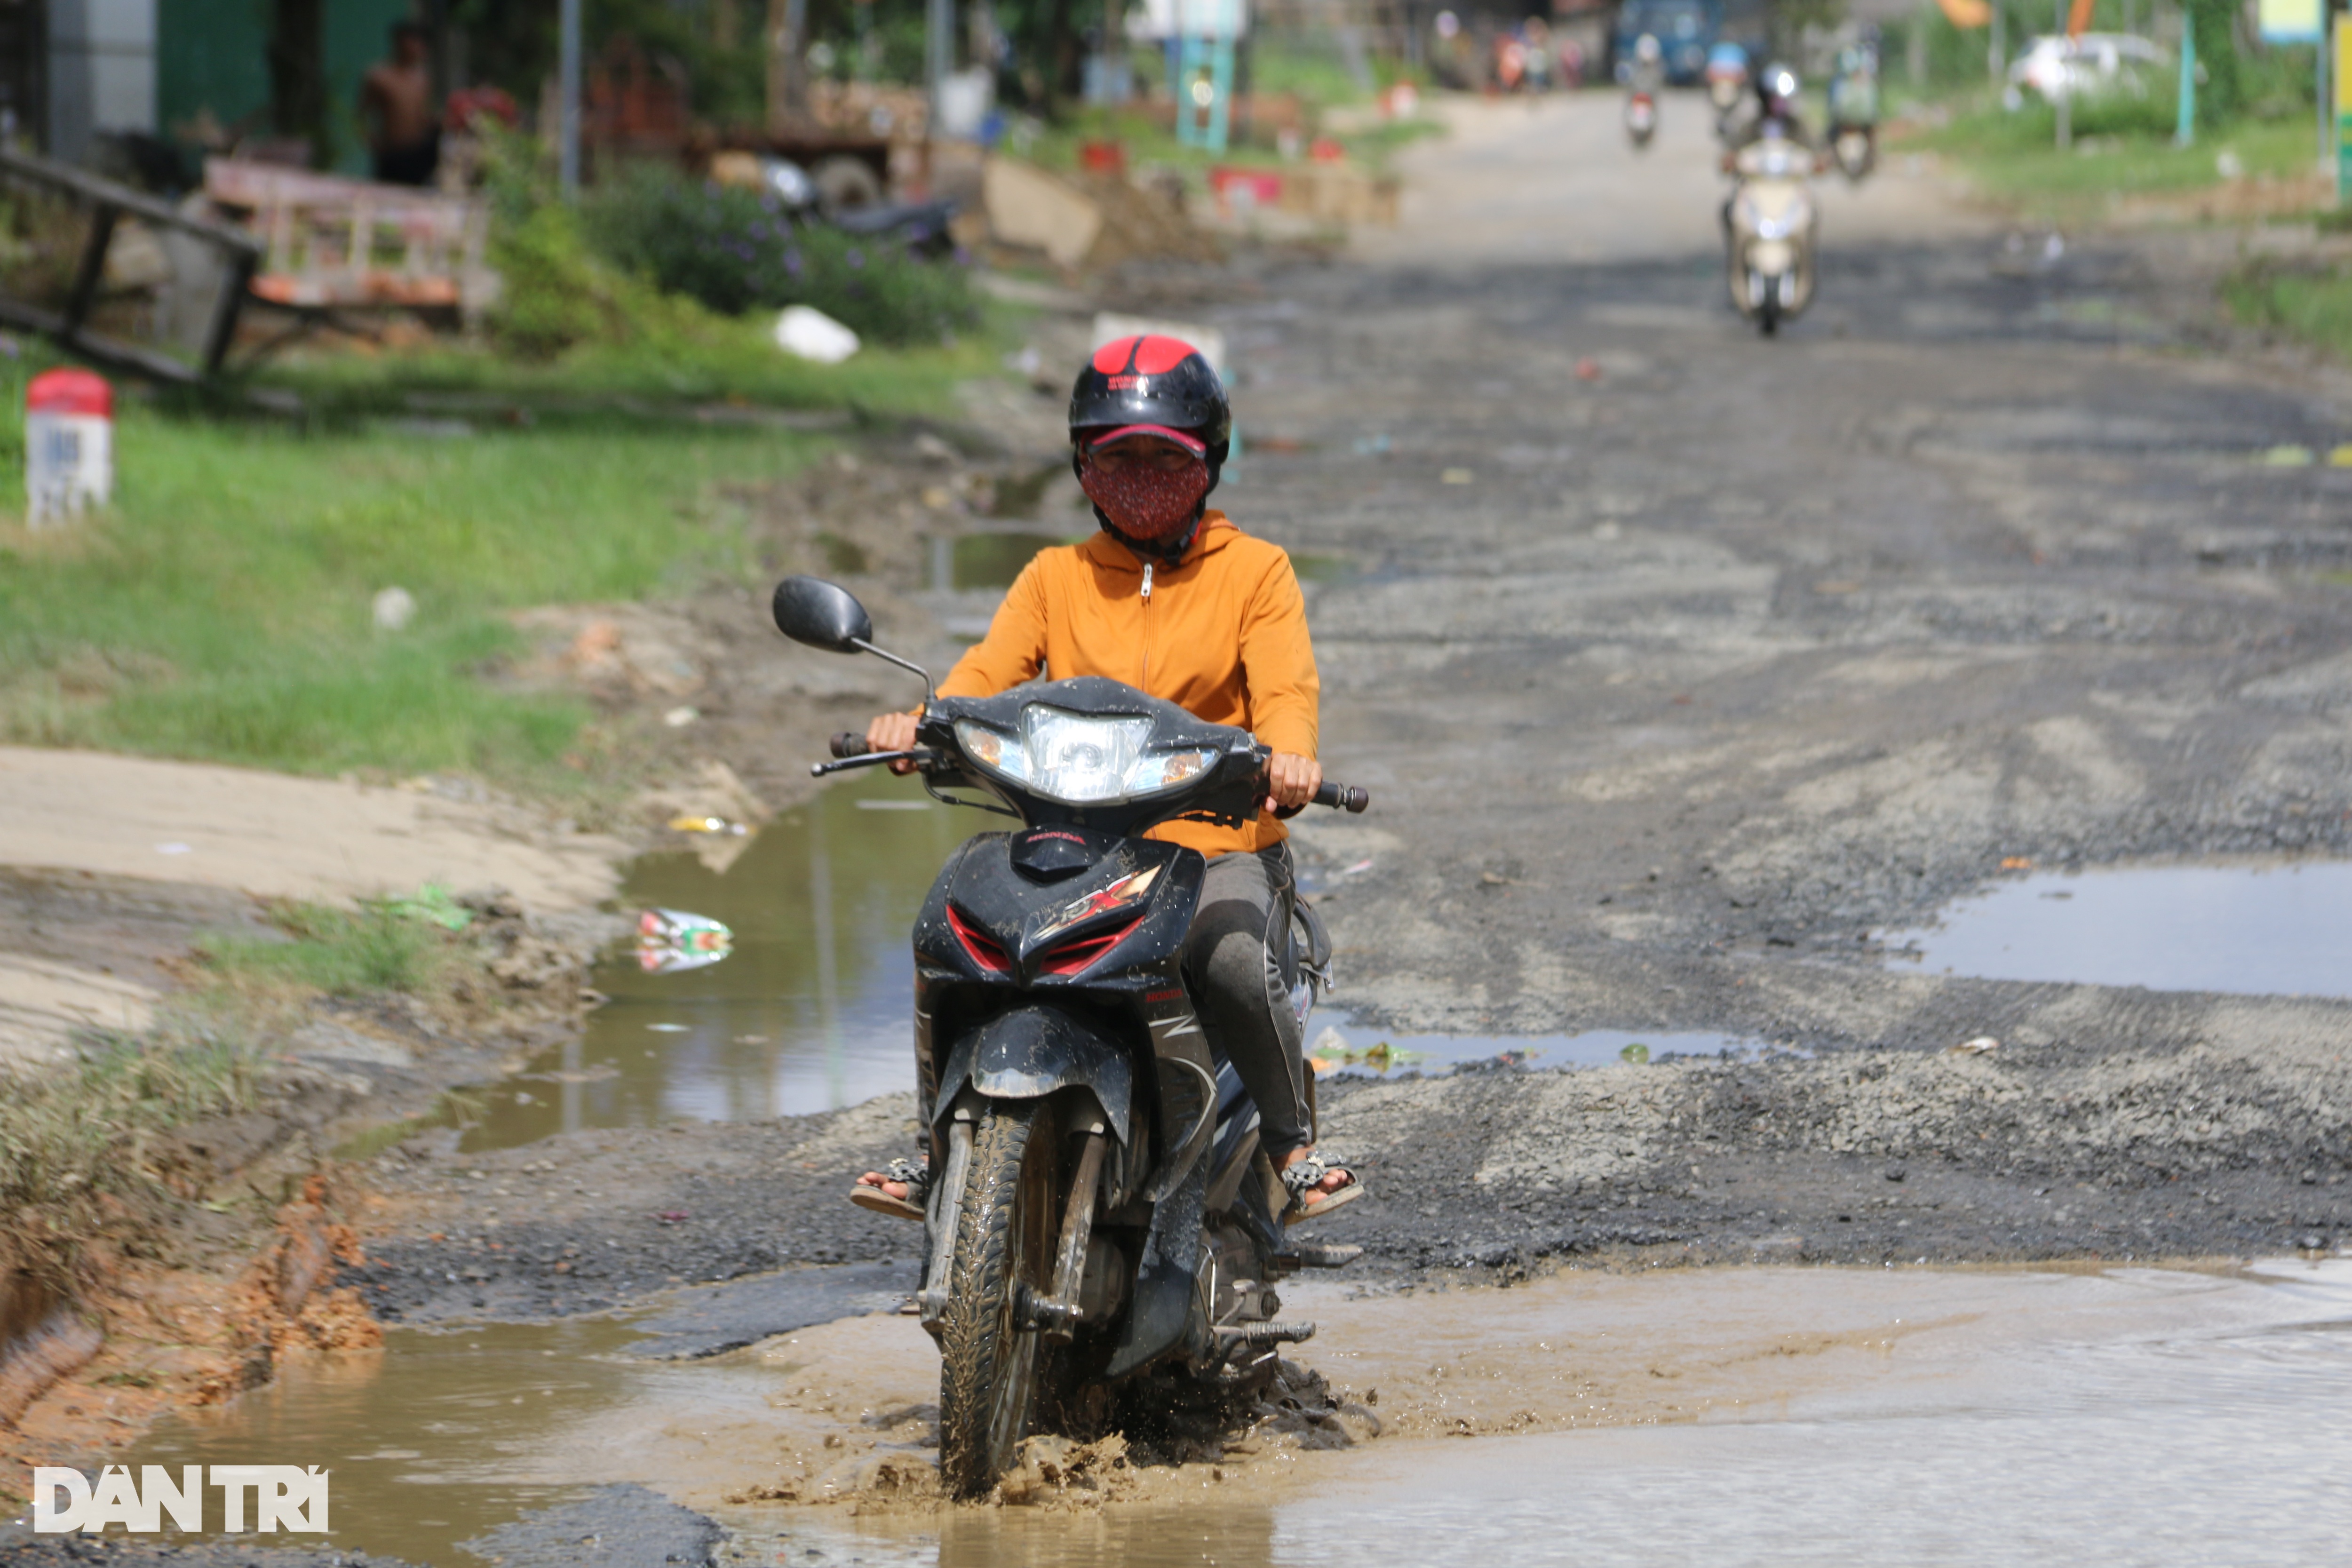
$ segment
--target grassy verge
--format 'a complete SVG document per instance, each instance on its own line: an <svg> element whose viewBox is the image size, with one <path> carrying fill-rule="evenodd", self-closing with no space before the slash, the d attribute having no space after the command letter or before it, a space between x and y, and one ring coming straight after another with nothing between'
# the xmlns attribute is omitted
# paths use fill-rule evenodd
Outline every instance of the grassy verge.
<svg viewBox="0 0 2352 1568"><path fill-rule="evenodd" d="M137 1221L164 1189L149 1162L150 1146L171 1129L211 1116L249 1109L259 1098L263 1074L261 1055L235 1035L174 1024L142 1039L111 1038L89 1045L68 1069L0 1080L0 1229L17 1244L21 1266L31 1268L54 1288L68 1287L80 1247L102 1233Z"/></svg>
<svg viewBox="0 0 2352 1568"><path fill-rule="evenodd" d="M2260 259L2242 268L2222 284L2222 297L2238 320L2314 345L2342 361L2352 362L2352 271L2343 267L2300 267Z"/></svg>
<svg viewBox="0 0 2352 1568"><path fill-rule="evenodd" d="M89 1247L100 1243L121 1254L152 1256L181 1207L207 1202L207 1189L228 1173L179 1156L173 1134L208 1119L268 1109L276 1069L270 1047L320 994L362 999L398 992L442 1003L469 977L471 994L488 994L483 948L456 923L471 918L430 889L416 900L374 901L349 910L289 903L273 913L279 938L223 937L201 941L185 974L191 985L175 995L155 1027L139 1037L107 1035L89 1037L68 1067L0 1075L0 1253L12 1251L52 1289L72 1295Z"/></svg>
<svg viewBox="0 0 2352 1568"><path fill-rule="evenodd" d="M536 604L630 600L719 577L751 579L740 488L782 478L806 463L819 438L789 431L688 423L621 412L544 416L527 426L488 419L468 435L429 437L393 425L347 419L307 431L261 420L206 418L126 399L116 427L117 504L75 527L31 532L0 511L0 741L116 750L263 766L300 773L457 771L543 795L587 796L617 764L613 744L578 701L498 688L479 678L515 647L505 612ZM453 354L386 363L321 363L317 382L348 385L356 403L421 386L499 394L531 387L579 397L635 387L668 395L728 387L725 363L666 371L615 349L613 361L533 367ZM853 360L828 389L846 400L856 385L898 405L939 406L953 380L986 366L993 350L974 344ZM22 426L0 414L0 497L21 497ZM397 635L373 628L373 596L397 584L415 598L415 619ZM36 354L0 363L0 405L18 410ZM763 390L784 395L812 368L777 370Z"/></svg>
<svg viewBox="0 0 2352 1568"><path fill-rule="evenodd" d="M2092 118L2080 127L2074 151L2056 149L2054 117L2047 106L2036 102L2013 114L1993 107L1959 114L1937 128L1910 131L1892 140L1896 151L1932 151L1954 162L1983 194L2016 206L2023 216L2076 226L2107 217L2120 198L2184 195L2220 185L2224 154L2234 160L2244 179L2305 176L2314 165L2313 132L2308 121L2243 121L2185 148L2174 147L2168 135L2127 117L2112 127Z"/></svg>
<svg viewBox="0 0 2352 1568"><path fill-rule="evenodd" d="M867 351L839 365L824 366L782 354L769 338L773 316L764 311L740 321L705 317L693 335L648 334L625 342L585 342L558 357L530 360L479 347L436 345L402 353L292 353L268 365L253 378L257 386L295 393L314 420L402 411L436 397L467 397L537 411L605 410L630 414L639 425L686 412L686 405L726 403L782 408L942 416L951 414L954 382L992 371L1004 340L1017 336L1017 310L994 305L982 331L940 347Z"/></svg>

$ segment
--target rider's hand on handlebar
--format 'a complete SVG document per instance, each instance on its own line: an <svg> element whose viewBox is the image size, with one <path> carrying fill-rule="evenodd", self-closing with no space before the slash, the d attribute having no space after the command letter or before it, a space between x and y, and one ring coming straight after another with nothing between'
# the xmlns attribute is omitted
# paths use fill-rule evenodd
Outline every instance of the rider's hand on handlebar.
<svg viewBox="0 0 2352 1568"><path fill-rule="evenodd" d="M1276 752L1270 759L1266 770L1268 795L1265 805L1267 810L1294 809L1308 805L1322 783L1323 772L1318 761L1299 755Z"/></svg>
<svg viewBox="0 0 2352 1568"><path fill-rule="evenodd" d="M873 752L895 752L911 749L915 745L919 721L918 715L903 712L893 712L878 716L870 722L866 737L868 746ZM901 759L887 764L893 773L902 774L912 772L916 764L910 760Z"/></svg>

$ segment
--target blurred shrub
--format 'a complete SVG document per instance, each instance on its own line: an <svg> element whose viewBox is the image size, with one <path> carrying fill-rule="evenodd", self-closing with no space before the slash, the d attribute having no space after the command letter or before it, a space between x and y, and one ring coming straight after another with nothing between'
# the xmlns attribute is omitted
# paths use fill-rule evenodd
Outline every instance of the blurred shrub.
<svg viewBox="0 0 2352 1568"><path fill-rule="evenodd" d="M551 161L535 140L490 127L486 131L485 186L492 215L490 258L501 276L502 291L489 325L500 350L521 360L549 360L583 344L648 343L673 346L708 336L709 320L691 300L665 299L652 286L598 255L586 240L580 213L558 200Z"/></svg>
<svg viewBox="0 0 2352 1568"><path fill-rule="evenodd" d="M640 164L624 172L593 193L583 211L584 232L591 244L614 264L667 293L683 295L726 315L796 304L811 305L876 342L898 344L929 342L978 321L979 309L967 268L955 260L924 260L898 238L852 237L817 222L793 223L772 195L688 182L658 165Z"/></svg>
<svg viewBox="0 0 2352 1568"><path fill-rule="evenodd" d="M2177 131L2178 107L2175 73L2152 68L2128 68L2101 90L2080 94L2072 106L2071 123L2075 136L2169 137Z"/></svg>
<svg viewBox="0 0 2352 1568"><path fill-rule="evenodd" d="M2241 57L2239 79L2246 100L2246 111L2253 118L2269 121L2303 119L2313 115L2316 98L2316 51L2314 46L2273 46Z"/></svg>
<svg viewBox="0 0 2352 1568"><path fill-rule="evenodd" d="M490 257L502 279L502 291L492 326L502 347L525 358L548 359L576 344L607 337L617 324L598 301L599 279L571 210L551 204L495 229Z"/></svg>

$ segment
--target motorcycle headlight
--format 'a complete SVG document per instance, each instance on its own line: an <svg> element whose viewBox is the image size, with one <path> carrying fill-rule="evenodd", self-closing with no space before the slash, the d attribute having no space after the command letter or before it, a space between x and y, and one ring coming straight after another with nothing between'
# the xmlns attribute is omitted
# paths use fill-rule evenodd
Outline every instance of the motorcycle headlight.
<svg viewBox="0 0 2352 1568"><path fill-rule="evenodd" d="M1176 788L1197 779L1213 764L1217 752L1202 749L1146 753L1154 726L1149 718L1105 718L1076 714L1040 704L1023 710L1020 736L1012 736L968 720L957 722L956 736L966 755L986 770L1050 799L1069 804L1113 803Z"/></svg>

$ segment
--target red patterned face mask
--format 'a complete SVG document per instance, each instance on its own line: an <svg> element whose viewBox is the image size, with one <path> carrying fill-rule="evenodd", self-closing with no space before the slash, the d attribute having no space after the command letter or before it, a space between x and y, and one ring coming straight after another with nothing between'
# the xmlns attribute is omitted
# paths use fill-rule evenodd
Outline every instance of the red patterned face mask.
<svg viewBox="0 0 2352 1568"><path fill-rule="evenodd" d="M1144 541L1160 541L1176 535L1191 523L1211 484L1207 463L1196 458L1177 470L1164 471L1138 464L1112 472L1099 468L1090 459L1083 463L1079 476L1082 489L1121 532Z"/></svg>

